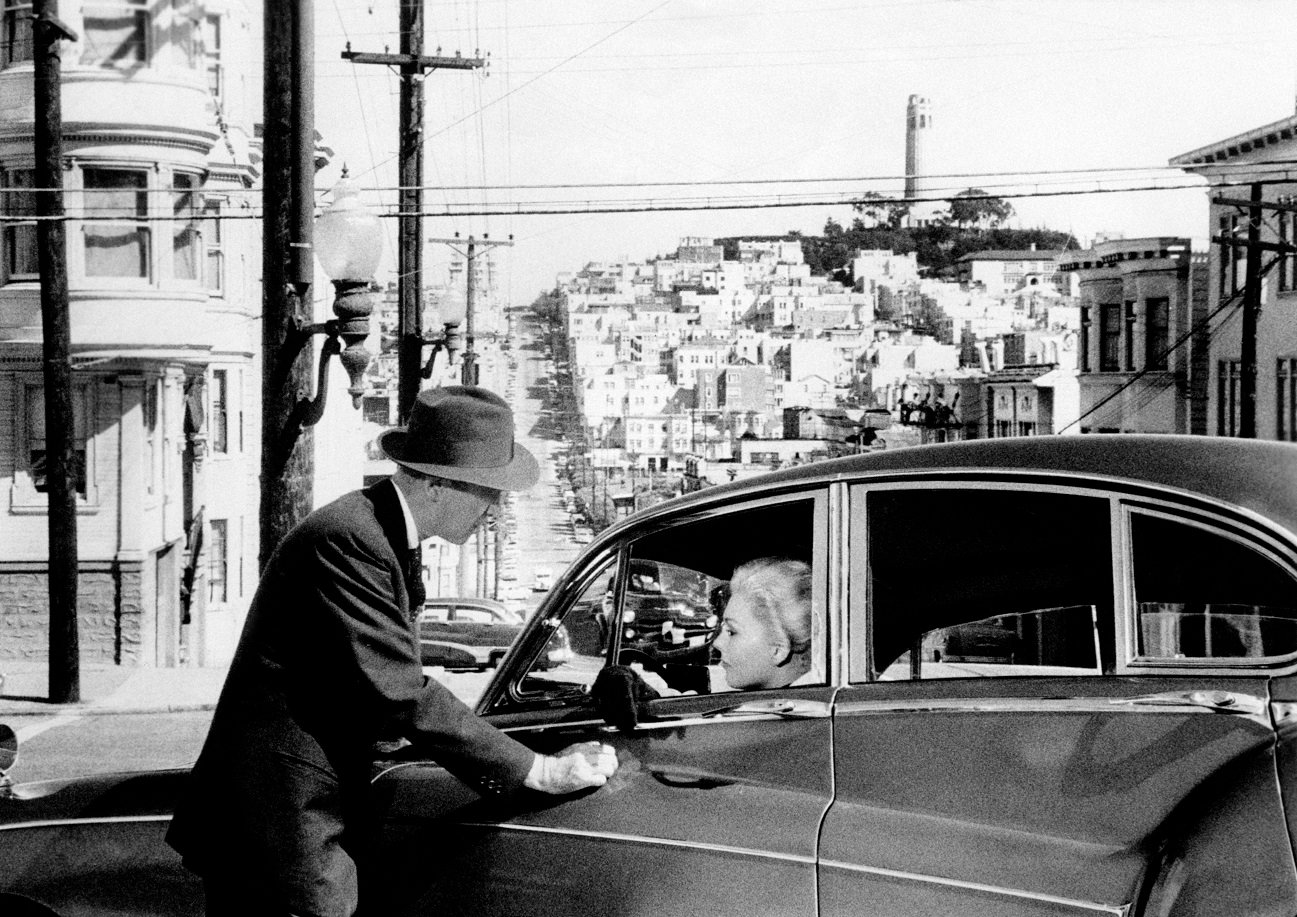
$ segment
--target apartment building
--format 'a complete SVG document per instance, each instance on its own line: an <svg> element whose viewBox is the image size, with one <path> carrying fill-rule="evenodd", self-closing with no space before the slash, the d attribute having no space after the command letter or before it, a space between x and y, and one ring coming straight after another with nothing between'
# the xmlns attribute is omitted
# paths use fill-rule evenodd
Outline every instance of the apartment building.
<svg viewBox="0 0 1297 917"><path fill-rule="evenodd" d="M261 231L256 219L261 91L261 5L232 0L145 2L134 0L62 3L59 14L79 38L64 45L62 60L63 173L77 461L78 615L82 660L144 666L208 663L228 660L256 583L259 551ZM48 524L40 283L35 222L0 223L0 607L0 657L42 658L47 650ZM33 213L34 105L30 4L6 1L0 14L0 206L8 215ZM345 373L335 372L329 411L316 431L317 503L360 483L359 418L345 394ZM317 314L328 315L327 282L313 285ZM327 151L317 148L317 166L327 163Z"/></svg>
<svg viewBox="0 0 1297 917"><path fill-rule="evenodd" d="M1297 154L1297 116L1291 116L1172 158L1169 164L1208 179L1209 218L1206 234L1214 239L1231 239L1234 244L1213 243L1207 266L1205 332L1199 369L1207 377L1203 431L1222 436L1238 436L1243 395L1241 323L1237 317L1243 297L1247 267L1247 209L1231 202L1249 199L1248 182L1261 182L1262 203L1272 206L1262 212L1261 241L1270 245L1291 246L1297 244L1297 182L1287 181L1288 173L1279 166ZM1264 273L1256 332L1255 433L1258 438L1297 442L1297 254L1290 250L1264 251L1260 267Z"/></svg>
<svg viewBox="0 0 1297 917"><path fill-rule="evenodd" d="M1206 433L1207 381L1202 360L1205 328L1207 260L1192 253L1188 239L1168 237L1105 240L1086 250L1066 252L1060 259L1060 270L1077 275L1080 304L1080 329L1077 346L1080 393L1080 432Z"/></svg>

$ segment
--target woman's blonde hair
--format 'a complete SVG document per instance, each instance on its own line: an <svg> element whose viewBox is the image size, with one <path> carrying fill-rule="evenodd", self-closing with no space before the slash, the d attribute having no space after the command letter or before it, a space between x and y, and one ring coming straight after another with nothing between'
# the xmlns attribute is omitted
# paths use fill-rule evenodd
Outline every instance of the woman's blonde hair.
<svg viewBox="0 0 1297 917"><path fill-rule="evenodd" d="M763 626L787 639L792 655L808 654L817 636L812 606L812 588L811 567L803 561L787 558L770 557L754 559L736 568L729 582L731 596L742 592L751 597L756 615Z"/></svg>

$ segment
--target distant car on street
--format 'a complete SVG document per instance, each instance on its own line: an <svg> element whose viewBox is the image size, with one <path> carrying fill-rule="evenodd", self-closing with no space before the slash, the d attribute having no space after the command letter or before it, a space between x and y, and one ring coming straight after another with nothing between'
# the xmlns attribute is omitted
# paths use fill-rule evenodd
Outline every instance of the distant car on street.
<svg viewBox="0 0 1297 917"><path fill-rule="evenodd" d="M436 597L427 599L418 617L418 632L422 665L440 666L450 670L482 670L495 667L515 641L522 629L522 617L499 602L487 598Z"/></svg>
<svg viewBox="0 0 1297 917"><path fill-rule="evenodd" d="M541 571L536 571L533 578L532 590L539 592L547 592L553 587L553 576L551 572L543 570Z"/></svg>

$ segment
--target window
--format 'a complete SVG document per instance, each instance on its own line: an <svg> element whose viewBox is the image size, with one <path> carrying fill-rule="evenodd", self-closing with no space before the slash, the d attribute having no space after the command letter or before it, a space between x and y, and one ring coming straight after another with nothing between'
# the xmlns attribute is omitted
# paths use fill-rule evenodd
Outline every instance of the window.
<svg viewBox="0 0 1297 917"><path fill-rule="evenodd" d="M208 603L225 603L228 599L228 522L224 519L212 519L209 524L210 528L210 539L208 549L208 563L207 567L208 585Z"/></svg>
<svg viewBox="0 0 1297 917"><path fill-rule="evenodd" d="M1229 659L1283 656L1297 651L1297 585L1291 573L1265 552L1206 527L1150 514L1136 513L1131 516L1138 645L1136 654L1145 659Z"/></svg>
<svg viewBox="0 0 1297 917"><path fill-rule="evenodd" d="M582 578L560 620L571 646L573 662L557 667L549 666L543 653L517 687L521 703L550 705L556 697L584 704L597 671L614 652L619 664L640 668L647 682L663 696L819 684L826 682L827 650L824 628L827 564L815 562L827 549L816 534L826 528L827 501L800 496L680 523L640 536L623 548L624 572L613 557L598 562ZM773 635L787 650L782 659L745 657L735 638L720 636L728 607L734 629L746 614L752 637ZM752 607L743 583L759 582L762 594L779 594L787 586L786 614L770 616L770 606ZM737 570L738 597L730 596L729 585ZM720 637L719 662L715 644Z"/></svg>
<svg viewBox="0 0 1297 917"><path fill-rule="evenodd" d="M146 0L92 0L83 6L83 50L80 63L102 65L137 64L144 63L148 58L149 13Z"/></svg>
<svg viewBox="0 0 1297 917"><path fill-rule="evenodd" d="M205 55L201 46L203 18L196 8L195 0L171 0L170 35L170 42L177 56L176 62L191 69L196 69Z"/></svg>
<svg viewBox="0 0 1297 917"><path fill-rule="evenodd" d="M1220 360L1217 364L1217 434L1223 436L1237 436L1241 423L1241 360Z"/></svg>
<svg viewBox="0 0 1297 917"><path fill-rule="evenodd" d="M172 208L172 248L173 252L172 275L175 279L198 281L203 251L199 215L199 178L191 173L173 173L171 198Z"/></svg>
<svg viewBox="0 0 1297 917"><path fill-rule="evenodd" d="M1220 252L1220 267L1219 292L1222 297L1235 292L1239 289L1240 273L1246 270L1246 256L1230 244L1221 244L1219 248ZM1236 215L1220 216L1218 223L1221 237L1230 240L1243 238L1240 229L1240 217Z"/></svg>
<svg viewBox="0 0 1297 917"><path fill-rule="evenodd" d="M210 433L213 453L224 454L229 451L229 383L227 370L214 370L211 391L211 410Z"/></svg>
<svg viewBox="0 0 1297 917"><path fill-rule="evenodd" d="M1297 358L1278 358L1277 365L1276 396L1276 439L1283 441L1297 441Z"/></svg>
<svg viewBox="0 0 1297 917"><path fill-rule="evenodd" d="M0 222L0 239L3 245L3 258L4 278L9 281L34 279L38 276L37 241L37 229L34 221L21 221L22 217L35 215L34 174L32 170L8 170L0 173L0 212L20 220Z"/></svg>
<svg viewBox="0 0 1297 917"><path fill-rule="evenodd" d="M1292 251L1282 251L1279 255L1280 262L1278 266L1278 291L1283 292L1292 291L1297 288L1297 259ZM1278 240L1281 245L1290 245L1297 241L1297 232L1293 231L1297 224L1297 213L1278 212ZM1281 203L1292 203L1281 198Z"/></svg>
<svg viewBox="0 0 1297 917"><path fill-rule="evenodd" d="M148 215L147 173L141 171L93 168L86 168L83 174L86 214L94 219L84 225L86 275L94 277L149 278L150 229L145 221Z"/></svg>
<svg viewBox="0 0 1297 917"><path fill-rule="evenodd" d="M1134 359L1134 350L1136 315L1136 302L1132 300L1127 300L1124 305L1125 315L1124 354L1123 368L1127 371L1135 370Z"/></svg>
<svg viewBox="0 0 1297 917"><path fill-rule="evenodd" d="M28 0L3 0L3 18L0 22L0 67L33 59L32 3Z"/></svg>
<svg viewBox="0 0 1297 917"><path fill-rule="evenodd" d="M45 392L43 386L33 385L26 388L26 441L29 473L32 487L36 493L48 493L48 457L46 441ZM87 389L83 386L73 390L74 429L73 438L73 451L75 486L76 493L83 497L87 497L87 459L86 440L87 426L86 407Z"/></svg>
<svg viewBox="0 0 1297 917"><path fill-rule="evenodd" d="M1080 328L1078 342L1079 370L1083 372L1090 372L1090 355L1089 351L1091 322L1091 308L1083 305L1080 309Z"/></svg>
<svg viewBox="0 0 1297 917"><path fill-rule="evenodd" d="M1100 345L1099 372L1112 372L1119 371L1121 367L1120 361L1121 331L1121 314L1122 308L1120 304L1102 304L1100 308Z"/></svg>
<svg viewBox="0 0 1297 917"><path fill-rule="evenodd" d="M209 293L214 296L223 296L225 289L225 273L224 240L221 216L221 201L207 200L204 204L204 228L203 237L206 247L206 268L204 277Z"/></svg>
<svg viewBox="0 0 1297 917"><path fill-rule="evenodd" d="M1169 299L1165 296L1146 299L1145 308L1145 369L1166 370L1169 365L1169 353L1170 339Z"/></svg>
<svg viewBox="0 0 1297 917"><path fill-rule="evenodd" d="M527 699L561 700L565 698L577 701L585 699L604 660L612 625L612 596L615 583L616 564L610 559L592 571L560 619L553 619L553 635L533 662L530 670L519 685L519 692ZM566 639L571 657L556 666L551 652L551 645L558 645Z"/></svg>
<svg viewBox="0 0 1297 917"><path fill-rule="evenodd" d="M208 88L212 96L219 101L224 96L224 71L222 59L222 18L218 15L207 15L204 20L203 44L206 68Z"/></svg>
<svg viewBox="0 0 1297 917"><path fill-rule="evenodd" d="M146 379L142 399L144 446L143 451L144 471L147 493L152 494L159 492L158 472L162 464L159 459L160 441L159 432L159 406L161 398L160 390L162 381L154 379Z"/></svg>
<svg viewBox="0 0 1297 917"><path fill-rule="evenodd" d="M852 660L852 680L903 680L965 677L1095 674L1115 666L1109 509L1107 501L1096 497L987 488L981 489L880 490L865 495L868 539L867 557L852 567L870 604L872 668L862 660ZM951 519L978 520L975 526L952 526ZM1041 531L1051 531L1051 539L1040 539Z"/></svg>

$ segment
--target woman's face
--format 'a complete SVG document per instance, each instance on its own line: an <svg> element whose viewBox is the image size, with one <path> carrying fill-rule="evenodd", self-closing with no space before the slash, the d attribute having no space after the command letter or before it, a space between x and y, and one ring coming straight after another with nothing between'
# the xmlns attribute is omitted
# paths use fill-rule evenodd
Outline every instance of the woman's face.
<svg viewBox="0 0 1297 917"><path fill-rule="evenodd" d="M786 654L786 649L757 618L751 598L746 591L741 590L734 593L725 608L721 631L713 645L719 652L726 681L730 687L738 689L773 687L782 671L777 664Z"/></svg>

